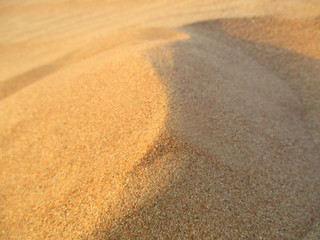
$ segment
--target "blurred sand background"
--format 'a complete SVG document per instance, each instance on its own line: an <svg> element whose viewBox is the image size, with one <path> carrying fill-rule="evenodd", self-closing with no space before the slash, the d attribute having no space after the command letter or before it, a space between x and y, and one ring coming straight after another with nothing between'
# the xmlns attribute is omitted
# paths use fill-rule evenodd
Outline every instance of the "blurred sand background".
<svg viewBox="0 0 320 240"><path fill-rule="evenodd" d="M320 239L320 2L316 0L256 0L200 1L196 0L158 1L38 0L0 0L0 239L306 239Z"/></svg>

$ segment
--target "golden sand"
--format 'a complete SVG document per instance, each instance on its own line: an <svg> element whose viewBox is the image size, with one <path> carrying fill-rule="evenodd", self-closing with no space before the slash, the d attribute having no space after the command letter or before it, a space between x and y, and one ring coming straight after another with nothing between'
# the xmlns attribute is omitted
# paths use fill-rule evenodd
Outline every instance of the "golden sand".
<svg viewBox="0 0 320 240"><path fill-rule="evenodd" d="M0 154L0 239L306 239L319 239L320 189L320 40L320 5L318 1L257 1L234 0L226 1L66 1L20 1L0 1Z"/></svg>

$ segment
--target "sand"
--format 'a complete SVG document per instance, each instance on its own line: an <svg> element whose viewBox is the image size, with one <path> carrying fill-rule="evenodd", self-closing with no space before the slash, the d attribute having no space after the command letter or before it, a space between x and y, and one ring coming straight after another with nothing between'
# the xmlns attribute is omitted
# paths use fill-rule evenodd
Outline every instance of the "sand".
<svg viewBox="0 0 320 240"><path fill-rule="evenodd" d="M0 172L0 239L306 239L320 239L320 1L285 0L280 2L271 0L189 1L85 1L13 0L0 2Z"/></svg>

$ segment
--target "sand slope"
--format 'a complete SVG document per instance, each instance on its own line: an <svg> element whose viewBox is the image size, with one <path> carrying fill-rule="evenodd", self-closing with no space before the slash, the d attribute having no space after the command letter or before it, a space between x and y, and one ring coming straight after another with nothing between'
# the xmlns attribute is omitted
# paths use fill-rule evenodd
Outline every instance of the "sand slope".
<svg viewBox="0 0 320 240"><path fill-rule="evenodd" d="M173 3L165 1L130 3L123 1L77 1L77 6L71 1L12 1L1 5L3 23L0 28L3 35L0 46L3 51L1 59L0 106L1 167L0 186L0 239L308 239L316 239L319 233L320 193L320 80L320 50L317 44L320 34L318 1L285 1L280 5L273 1L237 1L219 2L177 1Z"/></svg>

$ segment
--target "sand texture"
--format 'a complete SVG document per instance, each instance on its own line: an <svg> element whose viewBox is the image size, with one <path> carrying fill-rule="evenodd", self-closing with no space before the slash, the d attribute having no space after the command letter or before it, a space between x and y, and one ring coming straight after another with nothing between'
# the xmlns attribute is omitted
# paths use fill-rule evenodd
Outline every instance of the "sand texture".
<svg viewBox="0 0 320 240"><path fill-rule="evenodd" d="M320 239L320 2L316 0L236 0L220 1L176 0L139 1L33 0L0 0L0 239L214 239L313 240Z"/></svg>

